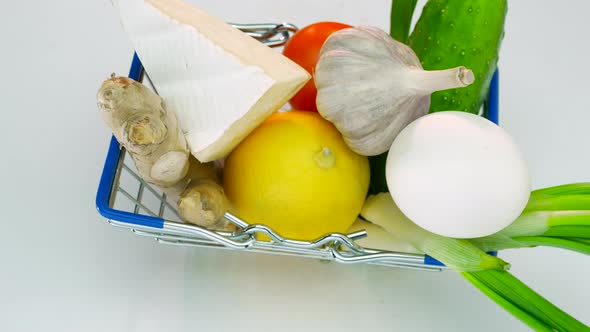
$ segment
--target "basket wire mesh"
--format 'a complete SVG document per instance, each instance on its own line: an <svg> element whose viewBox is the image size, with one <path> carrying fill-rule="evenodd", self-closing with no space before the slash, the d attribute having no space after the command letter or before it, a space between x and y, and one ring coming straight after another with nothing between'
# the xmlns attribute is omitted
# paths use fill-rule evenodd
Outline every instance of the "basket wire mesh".
<svg viewBox="0 0 590 332"><path fill-rule="evenodd" d="M430 257L418 254L377 250L361 247L355 241L366 236L366 232L360 231L349 234L330 233L314 241L301 241L284 238L267 226L260 224L251 224L229 213L224 214L227 221L235 226L235 231L210 229L182 222L174 203L170 202L160 189L147 183L138 176L132 161L113 136L98 190L96 204L99 211L111 225L131 230L136 235L153 238L160 243L169 245L236 250L250 252L312 258L348 264L364 263L411 269L431 271L441 271L444 267ZM231 24L270 47L282 46L298 28L290 23L274 24ZM145 83L157 92L143 68L137 54L134 54L129 77ZM497 99L490 109L490 101L485 109L487 118L497 116ZM270 241L257 240L259 234L265 234ZM497 84L497 76L492 84Z"/></svg>

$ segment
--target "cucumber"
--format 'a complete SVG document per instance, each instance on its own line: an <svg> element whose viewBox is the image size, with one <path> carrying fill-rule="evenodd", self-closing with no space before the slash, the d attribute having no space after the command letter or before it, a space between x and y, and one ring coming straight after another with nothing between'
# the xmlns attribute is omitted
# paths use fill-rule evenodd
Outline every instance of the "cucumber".
<svg viewBox="0 0 590 332"><path fill-rule="evenodd" d="M388 151L378 155L369 157L370 175L370 181L368 193L369 195L373 195L384 192L389 192L386 177L385 169Z"/></svg>
<svg viewBox="0 0 590 332"><path fill-rule="evenodd" d="M476 78L473 84L464 88L440 91L432 94L430 112L446 111L451 110L463 111L478 114L486 97L493 74L497 67L498 55L504 34L504 25L507 8L507 0L429 0L424 7L422 13L411 34L408 43L421 61L424 69L431 70L445 69L463 65L472 70Z"/></svg>
<svg viewBox="0 0 590 332"><path fill-rule="evenodd" d="M493 74L497 67L499 49L504 35L504 25L507 8L507 0L429 0L424 7L421 15L408 40L409 45L421 60L424 69L431 70L445 69L463 65L474 72L476 80L472 85L462 88L436 92L431 97L430 112L457 110L478 114L486 98ZM394 38L404 41L416 0L393 0L391 16L391 33ZM369 194L375 194L388 191L385 175L385 167L387 156L386 152L380 155L369 157L371 176Z"/></svg>

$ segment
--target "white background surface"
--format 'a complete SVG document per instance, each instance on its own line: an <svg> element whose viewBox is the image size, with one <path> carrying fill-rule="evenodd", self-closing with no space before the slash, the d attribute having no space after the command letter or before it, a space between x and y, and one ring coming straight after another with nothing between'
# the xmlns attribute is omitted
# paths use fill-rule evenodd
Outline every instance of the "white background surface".
<svg viewBox="0 0 590 332"><path fill-rule="evenodd" d="M96 87L112 72L126 75L132 50L108 1L53 1L12 1L4 3L0 12L0 61L3 77L0 81L1 134L3 149L1 168L2 241L0 277L0 320L3 331L226 331L232 328L250 331L280 328L286 331L527 331L526 327L453 272L426 273L378 267L325 264L309 260L220 251L167 247L110 226L95 211L94 198L110 135L95 108ZM501 54L501 123L521 145L529 162L535 188L577 181L590 181L590 130L588 42L590 4L586 1L555 1L511 0L504 42ZM389 1L324 0L236 1L192 0L215 15L234 22L289 21L301 26L320 20L334 20L355 24L372 24L388 30ZM590 311L585 303L590 296L590 258L556 249L537 249L502 252L501 256L513 264L512 272L546 297L589 325Z"/></svg>

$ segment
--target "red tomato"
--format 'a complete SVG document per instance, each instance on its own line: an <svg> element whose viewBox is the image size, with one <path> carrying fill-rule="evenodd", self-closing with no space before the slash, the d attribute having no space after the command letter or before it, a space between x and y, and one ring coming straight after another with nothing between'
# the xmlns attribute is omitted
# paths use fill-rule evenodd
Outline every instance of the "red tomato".
<svg viewBox="0 0 590 332"><path fill-rule="evenodd" d="M351 27L350 25L334 22L319 22L310 25L296 32L289 40L285 46L283 52L284 55L308 71L313 76L314 70L319 57L319 53L322 46L328 37L335 31ZM317 91L312 77L306 84L289 102L294 109L310 111L317 111L315 99L316 100Z"/></svg>

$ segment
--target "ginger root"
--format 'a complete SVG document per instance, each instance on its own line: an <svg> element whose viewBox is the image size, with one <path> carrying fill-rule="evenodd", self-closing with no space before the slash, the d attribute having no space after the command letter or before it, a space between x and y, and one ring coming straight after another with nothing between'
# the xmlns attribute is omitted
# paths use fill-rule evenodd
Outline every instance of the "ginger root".
<svg viewBox="0 0 590 332"><path fill-rule="evenodd" d="M131 154L139 174L147 182L163 187L173 186L187 174L188 168L189 150L173 113L165 111L162 99L142 84L126 77L113 77L104 81L98 93L98 104L104 120L109 127L120 144Z"/></svg>
<svg viewBox="0 0 590 332"><path fill-rule="evenodd" d="M173 198L178 196L177 202L179 213L185 221L205 227L221 228L228 226L226 221L223 216L230 206L221 185L220 176L217 168L214 162L201 163L195 157L191 155L189 161L189 169L184 181L185 185L181 187L183 191ZM169 193L169 195L174 195L177 193Z"/></svg>
<svg viewBox="0 0 590 332"><path fill-rule="evenodd" d="M178 202L180 216L185 221L205 227L223 225L223 216L229 206L220 182L214 163L201 163L191 155L182 131L173 112L167 112L162 98L137 81L126 77L118 77L113 74L110 79L104 80L97 94L98 106L105 122L111 130L119 143L125 148L132 158L137 169L139 176L147 182L158 186L172 199Z"/></svg>

